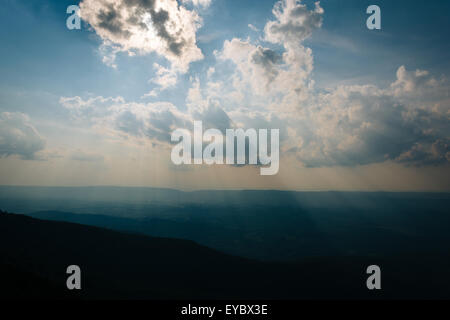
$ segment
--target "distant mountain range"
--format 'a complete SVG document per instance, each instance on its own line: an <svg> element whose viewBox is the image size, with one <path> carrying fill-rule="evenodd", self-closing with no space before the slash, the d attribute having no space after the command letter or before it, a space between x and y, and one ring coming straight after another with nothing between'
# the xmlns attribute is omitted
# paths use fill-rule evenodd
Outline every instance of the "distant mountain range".
<svg viewBox="0 0 450 320"><path fill-rule="evenodd" d="M429 212L423 218L434 219L434 222L424 220L420 226L413 220L418 220L417 212L409 212L409 225L397 217L381 216L381 212L371 211L361 214L346 210L332 210L318 209L306 211L295 207L256 208L201 206L192 205L178 208L166 208L166 214L131 218L93 214L78 214L56 211L42 211L30 213L30 216L46 220L63 221L106 228L122 232L143 234L153 236L193 240L200 244L231 254L261 260L293 261L304 258L313 257L352 255L378 258L400 254L420 252L439 253L446 253L450 242L450 225L439 225L443 219L436 219L436 214ZM399 211L396 216L405 214ZM368 219L371 214L376 218Z"/></svg>
<svg viewBox="0 0 450 320"><path fill-rule="evenodd" d="M111 229L124 232L139 233L151 236L186 239L231 254L255 259L293 261L310 257L353 255L380 258L387 256L424 252L442 254L448 252L450 240L450 193L330 192L249 191L205 191L185 192L167 189L108 187L14 187L0 186L0 208L49 220L72 222Z"/></svg>
<svg viewBox="0 0 450 320"><path fill-rule="evenodd" d="M186 298L226 298L230 299L285 298L450 298L450 214L450 195L445 193L235 191L207 191L185 192L167 189L106 187L55 188L43 187L14 187L0 186L0 208L27 215L2 214L0 218L0 271L3 296L64 298L150 298L155 299ZM83 270L83 290L76 295L65 288L65 267L77 263ZM382 269L383 288L381 292L369 292L365 285L367 265L378 264Z"/></svg>
<svg viewBox="0 0 450 320"><path fill-rule="evenodd" d="M377 259L353 256L335 256L305 259L289 263L264 262L232 256L198 245L191 241L151 237L65 222L46 221L15 214L0 213L0 246L1 296L9 298L36 298L89 299L121 298L172 299L266 299L339 298L450 298L450 262L447 255L416 253ZM365 268L374 262L382 266L383 290L376 292L367 290ZM82 290L76 293L70 292L65 288L67 265L78 264L82 270Z"/></svg>
<svg viewBox="0 0 450 320"><path fill-rule="evenodd" d="M8 210L19 212L26 212L48 210L54 210L74 212L80 212L80 209L102 209L102 205L108 205L108 215L141 215L145 214L146 205L180 206L189 205L238 206L260 206L264 207L293 206L301 206L307 208L351 208L370 209L384 207L389 208L398 204L409 202L411 206L436 204L445 201L450 201L450 193L390 192L307 192L264 190L210 190L185 192L177 190L145 187L38 187L16 186L0 186L0 204L9 206ZM122 207L127 207L127 212L121 212ZM105 213L96 210L95 213Z"/></svg>

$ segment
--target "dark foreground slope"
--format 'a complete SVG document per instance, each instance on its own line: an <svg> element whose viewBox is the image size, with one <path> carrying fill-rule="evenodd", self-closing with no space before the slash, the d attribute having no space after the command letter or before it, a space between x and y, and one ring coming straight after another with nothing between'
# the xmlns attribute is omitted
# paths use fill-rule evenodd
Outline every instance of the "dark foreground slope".
<svg viewBox="0 0 450 320"><path fill-rule="evenodd" d="M6 298L137 298L160 299L276 299L329 298L450 298L449 263L447 257L422 255L398 257L376 261L362 257L331 257L293 263L264 263L231 256L198 245L190 241L167 239L128 234L70 223L45 221L24 216L0 213L0 265L1 297ZM366 288L366 267L374 263L380 264L382 268L382 291L370 293ZM82 290L75 294L65 289L67 265L79 265L82 270Z"/></svg>

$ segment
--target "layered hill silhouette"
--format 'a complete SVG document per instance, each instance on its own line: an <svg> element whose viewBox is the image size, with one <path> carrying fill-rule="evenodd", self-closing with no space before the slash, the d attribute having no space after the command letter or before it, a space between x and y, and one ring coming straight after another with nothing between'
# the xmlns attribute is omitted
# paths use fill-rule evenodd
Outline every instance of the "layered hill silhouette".
<svg viewBox="0 0 450 320"><path fill-rule="evenodd" d="M157 237L186 239L223 252L252 259L294 261L307 258L352 255L356 256L383 257L407 255L413 256L418 251L441 255L447 253L450 241L450 216L447 211L450 204L450 193L336 192L307 192L251 190L218 190L187 192L165 189L113 187L32 187L0 186L0 208L13 212L20 212L40 219L70 222Z"/></svg>
<svg viewBox="0 0 450 320"><path fill-rule="evenodd" d="M349 256L317 258L290 263L263 262L231 256L199 245L191 241L150 237L136 234L122 233L105 229L71 223L40 220L26 216L1 212L0 217L0 264L1 298L113 299L281 299L412 298L450 298L449 259L445 256L429 256L421 254L384 259L375 261L382 267L382 291L373 292L366 288L366 266L376 263L370 258ZM65 288L67 265L79 265L82 271L82 291L71 292Z"/></svg>

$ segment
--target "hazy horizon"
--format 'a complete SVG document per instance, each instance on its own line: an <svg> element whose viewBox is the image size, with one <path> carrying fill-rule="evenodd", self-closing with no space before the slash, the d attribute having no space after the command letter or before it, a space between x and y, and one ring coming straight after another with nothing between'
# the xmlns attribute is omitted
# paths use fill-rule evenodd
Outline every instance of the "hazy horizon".
<svg viewBox="0 0 450 320"><path fill-rule="evenodd" d="M140 189L149 189L170 190L184 192L211 191L259 191L292 192L325 192L359 193L357 192L364 193L441 193L445 194L450 193L450 191L444 190L406 190L390 190L376 189L372 190L356 189L355 190L349 189L285 189L263 188L240 188L221 188L213 189L215 188L205 189L200 188L198 189L187 189L159 186L115 185L5 185L0 184L0 188L5 187L32 188L104 188L116 188L133 189L131 188Z"/></svg>

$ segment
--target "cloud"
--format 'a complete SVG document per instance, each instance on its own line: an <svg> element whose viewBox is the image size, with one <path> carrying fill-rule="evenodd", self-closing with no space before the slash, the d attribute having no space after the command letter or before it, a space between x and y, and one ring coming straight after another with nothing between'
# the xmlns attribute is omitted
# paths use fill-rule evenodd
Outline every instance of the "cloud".
<svg viewBox="0 0 450 320"><path fill-rule="evenodd" d="M202 120L205 128L214 128L224 131L234 126L228 114L222 107L220 100L213 97L205 97L201 89L200 81L197 77L191 80L192 85L188 92L187 99L186 97L187 112L192 120Z"/></svg>
<svg viewBox="0 0 450 320"><path fill-rule="evenodd" d="M275 20L268 21L264 28L264 40L269 43L281 45L283 50L275 49L259 44L253 44L250 39L241 39L235 38L224 42L223 51L215 53L219 59L232 61L236 67L236 71L231 80L234 86L236 96L244 96L260 105L262 101L269 101L269 108L274 108L280 113L292 113L298 106L299 101L306 101L311 93L315 82L310 78L313 70L313 59L312 50L303 45L304 40L311 36L314 30L320 28L322 23L323 10L317 1L314 9L310 10L299 1L285 0L276 3L273 10Z"/></svg>
<svg viewBox="0 0 450 320"><path fill-rule="evenodd" d="M403 65L398 69L396 81L387 88L382 89L375 86L341 86L318 96L316 104L305 110L304 117L298 124L299 129L297 133L302 139L301 143L295 151L298 159L307 166L316 167L341 165L350 166L382 162L389 160L409 165L436 165L448 163L450 158L449 147L450 128L449 107L448 101L440 102L446 104L447 114L433 108L436 99L442 99L442 96L434 96L433 93L448 90L449 84L433 80L428 72L420 71L410 72ZM420 99L416 100L416 92L420 92Z"/></svg>
<svg viewBox="0 0 450 320"><path fill-rule="evenodd" d="M235 65L237 69L233 79L236 90L249 89L257 93L264 94L271 88L269 86L278 74L277 64L281 62L281 57L273 50L259 46L255 46L248 40L243 40L235 38L230 41L226 40L222 51L218 55L219 59L232 61Z"/></svg>
<svg viewBox="0 0 450 320"><path fill-rule="evenodd" d="M277 2L273 11L276 19L267 23L264 29L265 40L283 46L284 52L251 43L250 39L234 39L225 41L223 50L215 54L221 61L232 61L236 68L229 78L221 83L198 90L204 92L205 101L216 99L223 105L237 107L229 108L228 115L233 122L238 120L242 126L257 125L264 126L264 121L254 121L259 118L269 122L277 119L279 126L284 129L285 135L282 147L286 155L293 154L303 165L308 167L351 166L390 161L399 162L408 165L436 165L448 163L448 141L450 136L449 83L445 78L436 79L426 70L409 71L403 65L398 68L395 81L385 89L370 85L340 86L321 93L314 90L312 51L301 44L322 24L323 10L317 2L311 11L299 1L285 1Z"/></svg>
<svg viewBox="0 0 450 320"><path fill-rule="evenodd" d="M440 139L439 138L431 143L423 143L419 142L414 144L409 150L403 153L395 159L398 162L403 163L409 165L421 166L428 165L438 165L448 163L450 163L450 139L446 138Z"/></svg>
<svg viewBox="0 0 450 320"><path fill-rule="evenodd" d="M177 72L187 72L190 63L202 59L203 54L196 44L196 32L201 25L201 19L195 10L189 10L174 0L83 0L80 4L80 17L88 23L103 41L101 49L104 54L104 63L114 66L114 57L117 52L126 52L131 55L138 54L146 54L154 52L168 59ZM194 4L206 5L210 1L194 1Z"/></svg>
<svg viewBox="0 0 450 320"><path fill-rule="evenodd" d="M390 85L393 94L400 99L404 98L409 99L414 98L417 103L417 99L427 101L445 98L450 99L449 94L448 87L446 86L448 79L445 78L437 79L431 75L429 71L420 69L408 71L404 66L400 66L396 73L396 81Z"/></svg>
<svg viewBox="0 0 450 320"><path fill-rule="evenodd" d="M157 97L160 92L165 90L176 85L178 81L178 74L172 69L168 69L157 63L153 63L153 67L155 71L155 76L149 81L157 86L151 90L151 91L143 95L142 98L151 97Z"/></svg>
<svg viewBox="0 0 450 320"><path fill-rule="evenodd" d="M189 3L197 7L201 7L206 8L210 6L211 2L211 0L182 0L183 3Z"/></svg>
<svg viewBox="0 0 450 320"><path fill-rule="evenodd" d="M248 26L252 31L259 32L260 30L255 26L251 24L248 24Z"/></svg>
<svg viewBox="0 0 450 320"><path fill-rule="evenodd" d="M232 84L235 96L238 92L242 96L246 96L255 101L266 101L278 98L282 95L287 98L291 97L294 101L305 100L313 83L308 78L313 69L311 52L308 48L299 47L295 51L291 50L280 53L270 48L252 44L249 40L244 40L235 38L230 41L226 40L222 51L215 54L222 61L232 61L236 68L229 81L225 81ZM289 103L286 101L278 104L279 105L289 107Z"/></svg>
<svg viewBox="0 0 450 320"><path fill-rule="evenodd" d="M121 98L106 98L100 97L84 100L80 97L62 98L61 103L70 110L75 121L90 125L109 134L127 139L133 138L147 140L164 145L169 145L171 132L176 128L192 129L193 120L202 120L206 127L218 128L223 131L227 128L280 128L281 155L297 160L299 164L308 167L355 166L390 161L413 166L449 164L450 160L450 85L446 77L437 78L425 70L408 70L404 65L397 68L395 80L389 86L361 85L338 86L319 91L315 89L313 76L314 62L312 50L304 46L303 42L321 27L324 12L318 1L311 10L300 1L284 0L276 3L273 10L274 19L267 22L264 28L264 37L258 41L236 38L224 41L222 50L215 51L216 64L208 69L206 78L192 76L184 107L178 108L171 103L161 102L147 104L128 102ZM155 64L157 78L152 81L160 87L148 95L156 95L157 91L174 85L176 78L171 69Z"/></svg>
<svg viewBox="0 0 450 320"><path fill-rule="evenodd" d="M134 138L141 139L145 139L155 142L166 144L170 143L170 136L173 130L177 128L188 128L192 120L189 116L179 111L173 104L165 102L151 103L146 103L126 102L122 97L112 98L96 97L85 100L78 96L76 97L61 97L60 102L64 107L70 111L74 121L80 125L91 127L110 136L126 139Z"/></svg>
<svg viewBox="0 0 450 320"><path fill-rule="evenodd" d="M194 112L191 117L196 120L201 120L205 128L213 128L221 130L223 133L228 129L232 128L234 126L229 116L221 107L217 102L211 101L207 106L207 107L200 112Z"/></svg>
<svg viewBox="0 0 450 320"><path fill-rule="evenodd" d="M36 154L45 148L45 141L39 134L30 122L30 120L28 116L22 113L1 112L0 115L0 157L7 157L13 155L18 155L21 159L28 160L34 160L38 159Z"/></svg>
<svg viewBox="0 0 450 320"><path fill-rule="evenodd" d="M61 98L61 103L72 112L75 119L82 122L89 122L100 130L126 139L133 138L148 140L168 146L170 142L170 134L176 128L185 128L191 131L193 120L203 120L204 127L217 128L223 131L228 128L279 128L282 153L286 157L293 156L305 167L355 166L390 161L412 166L439 165L450 163L450 103L432 95L449 89L448 82L436 81L428 74L429 80L413 78L423 76L423 72L412 72L401 66L396 80L386 88L369 85L341 86L310 96L307 105L298 100L295 112L283 113L264 105L258 108L240 106L226 110L220 96L221 91L216 95L210 86L202 87L199 78L194 78L186 100L187 110L182 112L172 104L165 102L147 104L127 102L122 98L106 98L100 97L84 100L79 97ZM400 95L397 84L402 82L403 71L414 76L408 80L416 84L415 91L420 91L429 100L419 99L407 90ZM274 58L268 57L269 63Z"/></svg>
<svg viewBox="0 0 450 320"><path fill-rule="evenodd" d="M310 37L312 34L313 30L320 28L322 24L324 10L320 7L320 3L316 1L314 10L309 10L306 5L302 4L300 0L284 0L276 3L272 11L276 19L267 23L264 29L265 33L265 39L270 42L284 44L294 44L299 43Z"/></svg>

